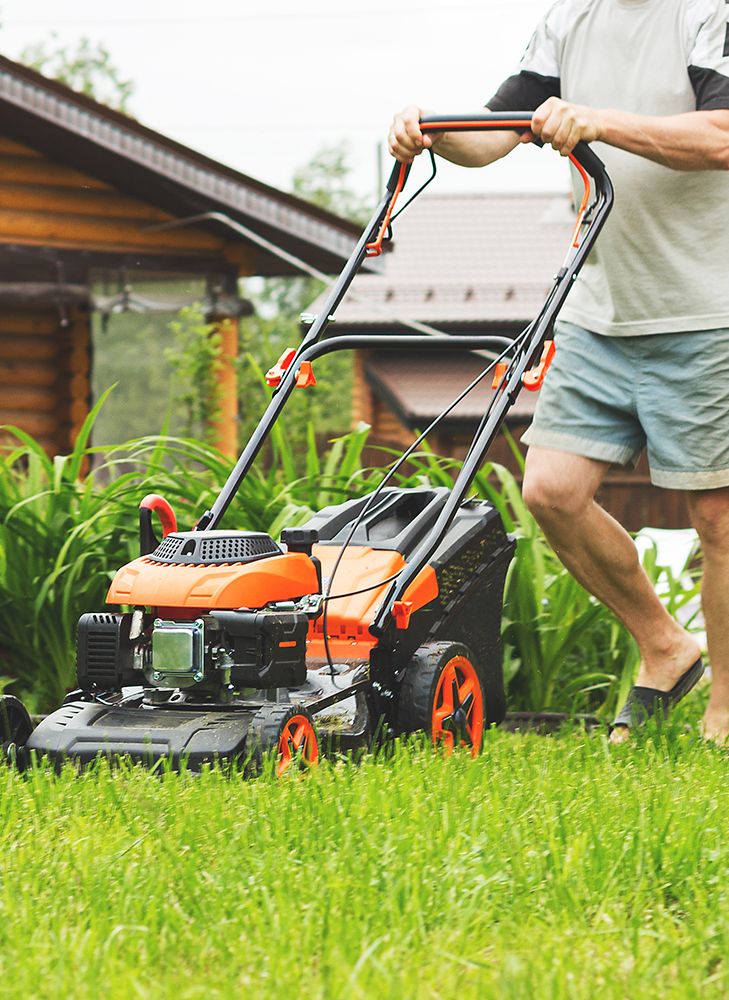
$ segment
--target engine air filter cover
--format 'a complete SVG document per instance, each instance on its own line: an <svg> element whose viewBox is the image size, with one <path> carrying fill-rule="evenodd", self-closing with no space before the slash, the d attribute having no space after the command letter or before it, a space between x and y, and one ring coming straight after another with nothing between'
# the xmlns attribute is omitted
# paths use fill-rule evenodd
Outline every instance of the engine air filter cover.
<svg viewBox="0 0 729 1000"><path fill-rule="evenodd" d="M168 534L148 557L152 561L163 564L209 566L235 563L240 564L282 554L282 550L267 533L261 532L206 530L208 531L174 532Z"/></svg>

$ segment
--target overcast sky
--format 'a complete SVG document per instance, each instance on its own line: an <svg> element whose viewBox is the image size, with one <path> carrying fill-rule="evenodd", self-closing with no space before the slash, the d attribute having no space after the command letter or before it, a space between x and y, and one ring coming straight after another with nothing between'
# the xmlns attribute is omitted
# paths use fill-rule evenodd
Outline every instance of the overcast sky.
<svg viewBox="0 0 729 1000"><path fill-rule="evenodd" d="M124 4L83 0L0 0L1 52L16 59L27 45L56 35L72 45L83 35L108 47L121 74L135 82L131 111L145 124L242 171L285 189L294 170L323 145L348 140L356 187L374 197L377 144L384 140L393 111L412 100L436 111L464 112L479 108L515 66L539 17L550 7L552 0L456 0L450 5L432 0L215 0L125 0ZM446 165L440 178L439 190L568 189L568 170L555 153L530 147L518 150L502 164L475 172Z"/></svg>

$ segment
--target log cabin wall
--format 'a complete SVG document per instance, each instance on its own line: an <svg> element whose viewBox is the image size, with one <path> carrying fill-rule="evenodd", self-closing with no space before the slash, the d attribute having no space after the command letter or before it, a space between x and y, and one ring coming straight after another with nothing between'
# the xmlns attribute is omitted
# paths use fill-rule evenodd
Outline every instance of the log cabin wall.
<svg viewBox="0 0 729 1000"><path fill-rule="evenodd" d="M244 248L228 246L223 238L195 227L164 232L146 232L148 226L174 218L168 213L119 192L111 186L6 137L0 136L0 244L14 248L20 267L36 269L32 277L45 285L70 279L76 288L88 285L85 258L94 254L171 256L182 267L187 256L199 267L200 259L227 259L240 272L247 271ZM14 302L11 289L0 274L0 424L15 424L38 439L50 454L68 452L91 404L90 378L91 330L89 308L49 304L47 292L37 303L27 290ZM231 455L235 453L235 404L227 405L225 426L220 425L220 445ZM79 252L69 267L60 270L50 253L45 259L42 253L30 264L29 248ZM233 343L234 318L223 318L227 343ZM223 357L225 374L234 372L235 350Z"/></svg>
<svg viewBox="0 0 729 1000"><path fill-rule="evenodd" d="M190 255L199 258L201 254L235 256L223 238L196 227L159 232L145 231L152 224L173 220L173 216L161 209L120 193L108 184L64 164L55 161L19 142L0 136L0 243L115 253Z"/></svg>
<svg viewBox="0 0 729 1000"><path fill-rule="evenodd" d="M89 336L90 280L97 273L116 273L123 285L149 279L165 281L203 279L207 290L204 305L218 324L224 348L220 378L224 402L215 429L220 447L234 455L237 432L235 370L238 320L252 305L240 296L238 278L249 275L280 276L298 273L295 257L324 271L337 274L359 237L359 226L221 163L20 64L0 55L0 378L2 419L14 419L41 439L49 450L66 449L89 406ZM174 225L161 230L154 225L169 222ZM123 296L118 308L131 307ZM143 303L137 308L160 312Z"/></svg>
<svg viewBox="0 0 729 1000"><path fill-rule="evenodd" d="M63 327L58 309L27 306L3 306L0 310L0 424L16 425L36 437L49 453L62 453L68 450L88 411L90 396L90 328L88 311L78 308L68 310Z"/></svg>

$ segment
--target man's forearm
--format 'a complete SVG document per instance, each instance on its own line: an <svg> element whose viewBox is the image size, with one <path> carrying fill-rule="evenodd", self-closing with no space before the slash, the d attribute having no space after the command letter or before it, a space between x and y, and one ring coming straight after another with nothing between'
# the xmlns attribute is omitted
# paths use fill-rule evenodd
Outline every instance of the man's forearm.
<svg viewBox="0 0 729 1000"><path fill-rule="evenodd" d="M609 109L598 112L601 119L600 140L611 145L647 158L676 170L729 169L729 110L701 111L665 117L645 116Z"/></svg>
<svg viewBox="0 0 729 1000"><path fill-rule="evenodd" d="M513 150L520 141L520 137L516 132L496 131L492 132L454 132L442 134L433 145L434 152L453 163L467 167L480 167L485 166L503 157Z"/></svg>

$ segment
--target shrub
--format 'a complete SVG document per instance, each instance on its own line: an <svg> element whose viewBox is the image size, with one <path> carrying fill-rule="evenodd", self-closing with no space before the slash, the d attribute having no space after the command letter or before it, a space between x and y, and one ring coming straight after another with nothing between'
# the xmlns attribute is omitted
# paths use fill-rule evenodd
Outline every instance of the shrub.
<svg viewBox="0 0 729 1000"><path fill-rule="evenodd" d="M138 502L148 492L164 493L176 509L182 529L189 529L214 500L233 464L213 447L176 436L141 438L116 447L89 447L91 429L104 401L104 395L87 419L70 455L49 458L38 442L17 428L6 428L17 444L3 456L0 472L0 673L35 710L54 708L74 683L75 624L82 613L103 607L108 583L118 567L138 554ZM491 501L517 540L516 556L507 575L503 623L504 667L512 709L611 712L631 682L639 662L634 642L611 614L580 587L561 565L523 503L516 480L504 467L489 463L477 476L473 492ZM279 424L272 430L268 467L258 463L244 481L226 519L239 528L267 531L276 538L283 527L305 521L319 508L370 492L384 477L385 469L361 469L361 457L369 429L365 426L333 441L325 455L319 456L312 424L307 425L303 458ZM395 477L399 485L451 485L460 463L440 458L424 447L410 458L407 475ZM675 577L657 563L655 549L648 549L643 562L653 582L664 581L668 608L675 615L697 597L695 575L686 587L683 572Z"/></svg>

